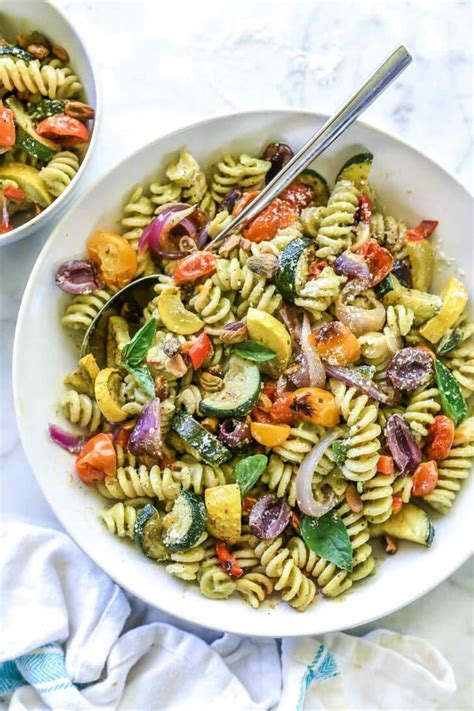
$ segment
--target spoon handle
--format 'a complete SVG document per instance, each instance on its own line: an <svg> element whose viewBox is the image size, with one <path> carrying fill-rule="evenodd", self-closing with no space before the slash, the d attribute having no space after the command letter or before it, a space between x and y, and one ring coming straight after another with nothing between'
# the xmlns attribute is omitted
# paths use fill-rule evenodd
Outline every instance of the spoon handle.
<svg viewBox="0 0 474 711"><path fill-rule="evenodd" d="M205 251L211 251L230 234L249 221L260 212L276 197L318 156L356 120L361 113L370 106L381 93L396 79L413 59L402 44L380 65L368 79L344 104L304 145L248 206L213 240L205 247Z"/></svg>

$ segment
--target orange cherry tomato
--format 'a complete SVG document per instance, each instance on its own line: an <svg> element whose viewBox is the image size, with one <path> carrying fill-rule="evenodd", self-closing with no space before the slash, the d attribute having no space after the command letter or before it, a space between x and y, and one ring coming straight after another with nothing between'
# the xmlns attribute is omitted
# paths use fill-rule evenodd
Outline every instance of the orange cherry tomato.
<svg viewBox="0 0 474 711"><path fill-rule="evenodd" d="M111 434L100 433L88 440L76 459L76 470L81 480L87 484L91 484L101 481L107 476L116 476L117 458Z"/></svg>
<svg viewBox="0 0 474 711"><path fill-rule="evenodd" d="M232 216L235 217L242 212L245 207L256 198L260 191L251 191L243 195L234 205L232 212Z"/></svg>
<svg viewBox="0 0 474 711"><path fill-rule="evenodd" d="M286 392L274 400L270 413L271 420L276 423L292 425L296 419L296 413L290 408L294 399L294 392Z"/></svg>
<svg viewBox="0 0 474 711"><path fill-rule="evenodd" d="M196 370L201 367L204 362L212 352L212 345L208 335L204 332L192 343L188 351L188 355L191 361L193 368Z"/></svg>
<svg viewBox="0 0 474 711"><path fill-rule="evenodd" d="M314 192L312 188L298 181L294 181L278 196L280 199L288 203L299 212L313 202L314 198Z"/></svg>
<svg viewBox="0 0 474 711"><path fill-rule="evenodd" d="M251 422L251 433L253 438L260 444L266 447L274 447L282 445L288 438L290 434L290 426L283 424L279 425L275 424L260 423L256 422Z"/></svg>
<svg viewBox="0 0 474 711"><path fill-rule="evenodd" d="M252 220L248 224L242 231L243 236L253 242L257 243L273 239L276 235L278 230L288 226L298 219L298 212L288 203L278 198L276 198Z"/></svg>
<svg viewBox="0 0 474 711"><path fill-rule="evenodd" d="M403 506L403 501L401 496L397 495L396 495L392 497L392 514L394 515L398 514L401 510Z"/></svg>
<svg viewBox="0 0 474 711"><path fill-rule="evenodd" d="M36 131L40 136L50 140L58 141L65 146L70 147L80 143L88 142L90 135L86 126L77 119L61 114L56 114L41 121L36 127Z"/></svg>
<svg viewBox="0 0 474 711"><path fill-rule="evenodd" d="M126 449L131 432L131 430L123 428L119 428L114 437L115 443L123 449Z"/></svg>
<svg viewBox="0 0 474 711"><path fill-rule="evenodd" d="M3 190L3 193L6 198L19 201L25 200L27 196L26 192L22 189L17 187L9 186Z"/></svg>
<svg viewBox="0 0 474 711"><path fill-rule="evenodd" d="M394 473L394 462L393 457L386 455L380 455L379 459L377 463L377 472L387 476L392 476Z"/></svg>
<svg viewBox="0 0 474 711"><path fill-rule="evenodd" d="M426 456L431 460L441 460L447 458L451 449L454 440L455 426L453 421L448 417L444 415L439 415L435 417L428 431L426 452Z"/></svg>
<svg viewBox="0 0 474 711"><path fill-rule="evenodd" d="M428 238L434 231L438 225L438 221L430 220L422 220L418 226L411 230L407 231L405 235L405 239L409 241L419 241Z"/></svg>
<svg viewBox="0 0 474 711"><path fill-rule="evenodd" d="M15 144L16 134L14 120L12 111L3 105L2 101L0 101L0 154L3 153Z"/></svg>
<svg viewBox="0 0 474 711"><path fill-rule="evenodd" d="M96 231L88 241L88 250L90 258L98 265L101 277L108 286L119 289L129 283L135 275L137 270L137 257L135 252L128 241L123 237L115 233L103 231Z"/></svg>
<svg viewBox="0 0 474 711"><path fill-rule="evenodd" d="M297 419L328 427L334 427L339 423L340 415L335 400L334 395L328 391L321 388L313 387L306 387L298 389L291 394L292 396L291 408L295 414Z"/></svg>
<svg viewBox="0 0 474 711"><path fill-rule="evenodd" d="M436 487L438 480L438 467L436 461L428 461L420 464L415 471L412 477L412 495L416 497L422 497L432 492Z"/></svg>
<svg viewBox="0 0 474 711"><path fill-rule="evenodd" d="M382 281L392 269L394 261L390 252L386 249L382 247L374 240L368 240L357 252L363 256L368 266L371 276L370 286L373 287Z"/></svg>
<svg viewBox="0 0 474 711"><path fill-rule="evenodd" d="M229 575L237 578L243 576L243 570L239 564L237 558L229 551L224 542L218 541L215 545L216 554L222 569Z"/></svg>
<svg viewBox="0 0 474 711"><path fill-rule="evenodd" d="M311 345L322 359L333 365L340 365L344 366L357 361L360 357L360 348L359 343L356 337L347 326L337 320L323 325L311 333L309 340Z"/></svg>
<svg viewBox="0 0 474 711"><path fill-rule="evenodd" d="M209 252L198 251L193 253L186 257L176 262L176 266L173 274L173 278L176 285L193 282L203 277L213 273L216 269L216 265L217 259L215 255Z"/></svg>

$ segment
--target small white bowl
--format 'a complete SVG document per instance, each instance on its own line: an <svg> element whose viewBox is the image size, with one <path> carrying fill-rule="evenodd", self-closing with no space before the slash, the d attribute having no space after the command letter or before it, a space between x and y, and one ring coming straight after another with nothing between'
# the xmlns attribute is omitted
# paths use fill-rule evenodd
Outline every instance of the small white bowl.
<svg viewBox="0 0 474 711"><path fill-rule="evenodd" d="M2 31L8 39L14 39L16 34L30 32L34 30L41 32L65 48L70 56L71 65L84 87L84 92L87 102L96 109L89 146L76 175L69 186L44 210L24 224L1 236L0 247L30 236L39 229L44 227L53 217L58 217L70 201L85 171L95 146L100 116L98 90L91 64L84 46L77 32L63 14L48 0L2 0L0 6L0 23Z"/></svg>
<svg viewBox="0 0 474 711"><path fill-rule="evenodd" d="M407 605L449 576L472 552L472 507L473 478L465 482L449 516L433 515L436 533L431 549L403 542L397 555L381 562L376 575L358 583L340 599L317 601L301 615L284 602L254 610L240 600L213 601L201 596L196 585L186 585L143 556L138 550L107 532L97 516L102 501L93 489L80 483L74 473L74 458L48 440L47 422L61 422L57 404L63 389L62 378L76 366L77 353L58 323L66 298L55 286L54 273L62 262L83 256L87 238L96 228L118 230L122 204L136 183L147 184L181 148L186 147L206 166L225 151L259 153L270 141L281 140L297 150L326 118L318 114L292 111L259 111L230 115L206 121L157 139L116 166L79 200L59 224L41 252L28 282L19 314L13 356L13 382L17 417L24 448L39 484L63 526L90 557L119 584L148 603L196 624L241 634L278 637L315 634L362 625ZM317 163L318 170L331 181L344 160L364 149L373 152L375 157L371 180L385 206L413 226L422 218L439 220L438 238L445 254L467 270L473 265L467 264L471 246L471 198L464 188L441 168L414 149L392 137L363 124L356 124L343 134ZM453 272L453 265L443 264L442 278ZM374 555L384 558L380 544L374 540ZM472 277L464 280L473 295Z"/></svg>

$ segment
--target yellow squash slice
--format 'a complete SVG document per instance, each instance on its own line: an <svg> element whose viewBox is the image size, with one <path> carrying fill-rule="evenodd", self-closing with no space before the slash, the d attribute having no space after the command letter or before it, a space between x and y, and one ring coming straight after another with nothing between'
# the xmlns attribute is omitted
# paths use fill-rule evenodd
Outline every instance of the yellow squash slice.
<svg viewBox="0 0 474 711"><path fill-rule="evenodd" d="M278 377L288 366L291 356L291 340L290 335L284 325L273 316L267 313L254 308L249 308L247 315L247 328L250 339L262 344L273 350L276 354L275 358L265 363L260 364L260 369L272 377Z"/></svg>
<svg viewBox="0 0 474 711"><path fill-rule="evenodd" d="M121 360L121 350L130 340L130 336L127 321L120 316L112 316L108 319L107 330L107 366L112 367L117 366Z"/></svg>
<svg viewBox="0 0 474 711"><path fill-rule="evenodd" d="M95 396L100 410L105 418L111 422L115 423L124 421L127 417L127 413L122 409L118 393L120 384L120 377L118 371L113 368L106 368L99 371L95 381Z"/></svg>
<svg viewBox="0 0 474 711"><path fill-rule="evenodd" d="M462 283L453 276L448 281L441 294L442 300L442 306L438 313L425 324L420 330L420 334L425 338L432 343L437 343L454 324L462 314L467 303L468 299L468 292Z"/></svg>
<svg viewBox="0 0 474 711"><path fill-rule="evenodd" d="M240 489L237 484L229 484L205 489L205 501L207 512L207 528L210 534L218 539L224 541L229 544L233 544L237 543L241 535L241 500Z"/></svg>
<svg viewBox="0 0 474 711"><path fill-rule="evenodd" d="M162 292L158 301L158 309L161 320L167 329L172 332L181 335L189 335L197 332L204 326L204 322L195 314L185 308L181 300L179 288L175 287L170 287Z"/></svg>

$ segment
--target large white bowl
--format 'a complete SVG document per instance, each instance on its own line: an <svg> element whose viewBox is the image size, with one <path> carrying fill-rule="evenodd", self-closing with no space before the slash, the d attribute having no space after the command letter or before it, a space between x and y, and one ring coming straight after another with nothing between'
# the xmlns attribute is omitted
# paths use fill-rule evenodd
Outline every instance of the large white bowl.
<svg viewBox="0 0 474 711"><path fill-rule="evenodd" d="M84 87L84 92L87 102L95 108L95 117L88 149L76 175L67 188L46 209L24 224L1 236L0 246L10 244L26 237L31 237L38 229L47 225L53 217L58 217L70 201L86 169L95 145L100 117L98 90L91 64L84 46L77 32L62 13L48 0L0 0L0 24L2 31L9 40L18 34L37 30L44 33L58 44L66 48L70 56L71 65Z"/></svg>
<svg viewBox="0 0 474 711"><path fill-rule="evenodd" d="M63 388L62 377L74 367L77 355L58 322L65 300L54 284L54 274L60 263L83 254L86 239L96 228L117 229L121 204L133 185L155 176L175 153L185 146L205 165L226 150L260 152L269 141L281 140L297 149L325 118L321 115L294 111L276 111L234 114L203 122L159 139L129 157L98 182L67 214L42 250L27 285L19 315L15 340L13 376L17 418L25 450L42 490L64 527L85 552L122 586L150 604L192 622L214 628L250 635L291 636L350 628L384 616L418 598L450 575L471 553L472 481L462 490L449 516L435 517L436 537L430 550L404 543L396 556L381 562L376 575L357 585L340 600L317 602L302 615L283 603L255 611L240 600L214 601L202 597L196 587L184 585L129 545L108 533L95 515L102 502L92 489L78 482L73 473L73 458L48 440L47 422L60 420L56 406ZM442 169L408 145L360 123L352 127L318 163L319 170L332 181L341 162L362 149L370 149L375 155L372 181L387 207L413 225L422 217L440 220L438 235L447 256L460 260L464 268L471 248L471 201L467 191ZM379 543L374 543L375 553L379 553Z"/></svg>

